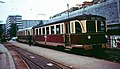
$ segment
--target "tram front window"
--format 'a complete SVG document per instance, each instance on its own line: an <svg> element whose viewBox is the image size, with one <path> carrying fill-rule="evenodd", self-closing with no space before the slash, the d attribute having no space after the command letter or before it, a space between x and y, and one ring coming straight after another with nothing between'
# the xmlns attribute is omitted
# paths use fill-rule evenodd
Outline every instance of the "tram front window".
<svg viewBox="0 0 120 69"><path fill-rule="evenodd" d="M87 21L86 24L88 34L89 33L91 33L96 32L95 21Z"/></svg>
<svg viewBox="0 0 120 69"><path fill-rule="evenodd" d="M97 21L97 24L98 32L105 32L106 28L105 30L105 21Z"/></svg>
<svg viewBox="0 0 120 69"><path fill-rule="evenodd" d="M79 22L75 22L75 29L76 33L82 33L82 30Z"/></svg>

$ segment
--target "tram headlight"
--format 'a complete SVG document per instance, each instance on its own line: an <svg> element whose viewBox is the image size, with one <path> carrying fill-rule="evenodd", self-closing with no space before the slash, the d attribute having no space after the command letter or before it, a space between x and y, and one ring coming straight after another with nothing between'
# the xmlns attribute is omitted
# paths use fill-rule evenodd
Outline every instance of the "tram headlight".
<svg viewBox="0 0 120 69"><path fill-rule="evenodd" d="M108 38L108 35L105 35L105 38Z"/></svg>
<svg viewBox="0 0 120 69"><path fill-rule="evenodd" d="M89 35L86 37L89 39L91 39L91 36Z"/></svg>

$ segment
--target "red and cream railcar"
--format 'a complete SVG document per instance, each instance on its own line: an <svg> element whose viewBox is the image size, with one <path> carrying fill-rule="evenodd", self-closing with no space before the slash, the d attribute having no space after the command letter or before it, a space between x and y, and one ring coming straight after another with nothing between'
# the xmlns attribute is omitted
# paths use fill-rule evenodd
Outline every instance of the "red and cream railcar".
<svg viewBox="0 0 120 69"><path fill-rule="evenodd" d="M32 27L28 27L30 28L21 29L17 31L17 33L18 41L26 43L28 43L28 40L31 35L32 37L33 32Z"/></svg>
<svg viewBox="0 0 120 69"><path fill-rule="evenodd" d="M106 43L106 19L104 17L95 15L82 15L74 17L71 18L58 21L45 24L38 26L34 26L32 29L33 34L31 35L33 35L33 39L34 43L43 44L51 46L60 46L68 48L78 48L91 49L95 47L96 49L96 47L100 48L105 47Z"/></svg>

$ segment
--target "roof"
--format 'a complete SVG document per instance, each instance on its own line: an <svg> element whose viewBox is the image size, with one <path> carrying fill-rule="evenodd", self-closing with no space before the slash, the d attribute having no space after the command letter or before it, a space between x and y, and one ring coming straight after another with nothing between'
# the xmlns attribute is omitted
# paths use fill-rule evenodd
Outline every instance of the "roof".
<svg viewBox="0 0 120 69"><path fill-rule="evenodd" d="M50 20L46 23L41 25L37 25L32 28L35 28L45 26L58 23L67 22L71 21L72 20L78 20L76 19L81 20L86 20L87 19L88 20L93 18L91 17L96 17L93 19L98 19L98 17L104 19L102 20L106 20L106 18L98 15L85 14L81 15L80 15L73 17L63 19L59 20L61 19L57 20Z"/></svg>

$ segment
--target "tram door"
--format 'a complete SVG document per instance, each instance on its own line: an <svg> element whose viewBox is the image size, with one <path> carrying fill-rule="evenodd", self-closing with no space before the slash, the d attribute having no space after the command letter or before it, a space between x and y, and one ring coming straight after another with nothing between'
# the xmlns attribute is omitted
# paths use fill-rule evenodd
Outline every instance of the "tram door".
<svg viewBox="0 0 120 69"><path fill-rule="evenodd" d="M65 26L65 32L66 30L65 37L65 46L70 46L70 23L66 23Z"/></svg>

